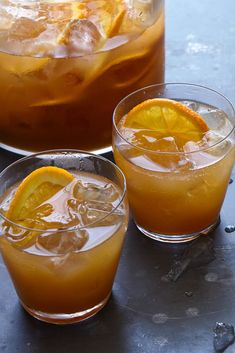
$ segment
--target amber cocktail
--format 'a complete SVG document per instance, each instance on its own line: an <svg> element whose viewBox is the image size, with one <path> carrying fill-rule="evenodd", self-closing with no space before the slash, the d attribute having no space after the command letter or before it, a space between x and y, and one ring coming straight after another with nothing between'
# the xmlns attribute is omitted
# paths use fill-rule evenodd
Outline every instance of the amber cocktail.
<svg viewBox="0 0 235 353"><path fill-rule="evenodd" d="M145 1L141 0L106 0L102 1L92 0L56 2L56 1L39 2L25 1L18 2L6 0L0 10L0 103L1 107L0 120L0 143L6 148L15 148L28 151L37 151L54 148L76 148L92 151L101 149L111 145L112 112L118 101L131 92L146 85L164 81L164 0Z"/></svg>
<svg viewBox="0 0 235 353"><path fill-rule="evenodd" d="M154 239L170 242L179 242L191 240L202 233L207 233L214 228L219 218L220 211L225 195L234 161L234 125L235 117L233 107L226 98L212 90L198 86L179 84L166 84L148 87L133 93L120 102L115 111L114 116L113 148L116 162L125 174L127 181L128 196L135 220L138 227L143 233Z"/></svg>
<svg viewBox="0 0 235 353"><path fill-rule="evenodd" d="M0 178L1 203L0 208L1 221L0 226L0 247L4 261L10 274L23 307L32 315L41 320L53 323L70 323L82 320L93 315L105 305L111 293L113 283L118 264L128 220L128 209L125 198L125 181L121 172L114 164L103 158L74 151L62 152L46 152L20 160L9 167L1 173Z"/></svg>

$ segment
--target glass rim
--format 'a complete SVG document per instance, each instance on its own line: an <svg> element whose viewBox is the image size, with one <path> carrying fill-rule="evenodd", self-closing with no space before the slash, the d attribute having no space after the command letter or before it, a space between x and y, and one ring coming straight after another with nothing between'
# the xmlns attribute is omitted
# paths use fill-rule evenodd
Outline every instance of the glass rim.
<svg viewBox="0 0 235 353"><path fill-rule="evenodd" d="M53 228L49 229L38 229L26 227L19 224L9 219L0 212L0 218L4 219L7 222L14 226L27 231L33 231L39 234L44 233L52 233L50 234L58 233L78 231L85 230L85 229L100 223L116 211L123 202L125 198L127 190L126 181L124 174L121 170L115 163L104 157L93 153L82 150L72 149L56 149L54 150L47 150L32 154L21 158L15 161L5 168L0 172L0 181L4 174L8 171L13 167L18 164L24 161L40 156L40 155L62 153L77 153L83 155L95 157L104 161L110 164L113 168L119 172L123 181L123 188L120 199L115 207L109 212L104 216L99 219L88 224L82 226L76 225L72 227L66 227L62 229L57 229Z"/></svg>
<svg viewBox="0 0 235 353"><path fill-rule="evenodd" d="M113 118L112 120L114 129L117 134L124 141L129 145L136 149L149 154L158 155L164 155L168 156L177 155L181 156L184 155L191 155L209 150L219 145L228 139L232 135L235 130L235 123L232 124L232 128L230 132L224 137L215 143L207 147L203 147L193 151L188 152L180 151L175 152L165 151L156 151L138 146L129 141L122 135L117 126L115 119L116 113L119 107L127 100L141 91L148 90L155 87L174 86L179 86L183 87L184 86L195 87L199 89L203 89L214 94L223 98L230 107L232 111L232 114L235 118L235 109L233 105L229 99L224 95L215 90L203 85L189 83L181 82L167 82L165 83L160 83L147 86L134 91L123 98L116 106L113 113Z"/></svg>

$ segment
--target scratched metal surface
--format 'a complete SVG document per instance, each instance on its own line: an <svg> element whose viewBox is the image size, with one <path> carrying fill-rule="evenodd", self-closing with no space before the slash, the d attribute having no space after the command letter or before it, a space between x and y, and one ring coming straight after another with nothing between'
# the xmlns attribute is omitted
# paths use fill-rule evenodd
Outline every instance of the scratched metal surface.
<svg viewBox="0 0 235 353"><path fill-rule="evenodd" d="M131 219L121 260L113 290L113 295L105 309L92 319L80 324L64 327L41 323L27 315L20 306L4 266L0 259L0 353L7 353L75 353L79 352L88 353L93 352L107 353L213 353L213 338L212 329L216 321L220 321L235 324L235 233L225 233L224 227L235 224L235 182L230 185L221 215L221 224L214 233L215 241L216 259L209 264L189 270L175 283L162 282L161 277L167 273L175 256L183 247L161 245L141 235L136 229ZM235 27L234 20L235 4L234 0L209 0L200 3L190 0L167 1L167 12L166 81L198 83L213 87L226 95L235 103ZM18 156L0 150L0 170L18 157ZM227 348L226 353L235 352L235 345ZM192 292L192 296L186 296L185 291Z"/></svg>

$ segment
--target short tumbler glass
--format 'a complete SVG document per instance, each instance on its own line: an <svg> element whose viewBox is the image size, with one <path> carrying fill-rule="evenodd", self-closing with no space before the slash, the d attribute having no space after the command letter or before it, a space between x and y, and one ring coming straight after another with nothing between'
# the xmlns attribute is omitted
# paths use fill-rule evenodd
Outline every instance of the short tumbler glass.
<svg viewBox="0 0 235 353"><path fill-rule="evenodd" d="M78 322L95 314L105 305L111 293L113 283L119 260L128 221L128 206L126 200L126 189L125 178L120 170L110 161L102 157L76 150L56 151L48 151L22 158L5 169L0 175L0 249L5 263L13 282L20 301L24 308L34 317L47 322L59 324ZM92 208L92 213L89 223L68 228L43 230L26 228L22 225L11 222L4 214L2 206L8 192L34 170L46 166L55 166L65 169L76 176L83 174L85 182L83 192L94 193L95 197ZM14 242L14 237L10 236L10 229L14 229L16 235L33 235L35 242L28 247L19 247ZM100 182L106 182L101 192L93 186L88 190L92 178L98 181L98 188ZM115 200L111 208L106 199L108 191L115 190ZM87 236L84 246L80 247L80 234Z"/></svg>
<svg viewBox="0 0 235 353"><path fill-rule="evenodd" d="M200 86L189 84L171 83L150 86L137 91L124 98L115 109L113 120L113 146L115 161L127 178L127 189L130 206L137 226L142 233L156 240L175 243L189 241L202 234L206 234L214 228L218 222L220 211L225 195L234 161L234 136L235 114L233 106L225 97L213 90ZM188 150L172 152L150 150L145 148L139 147L125 137L123 131L123 125L119 122L132 108L146 100L154 98L165 98L172 99L182 102L202 116L208 125L211 141L209 146L198 147L197 150ZM159 168L159 164L155 163L156 159L162 161L164 167Z"/></svg>

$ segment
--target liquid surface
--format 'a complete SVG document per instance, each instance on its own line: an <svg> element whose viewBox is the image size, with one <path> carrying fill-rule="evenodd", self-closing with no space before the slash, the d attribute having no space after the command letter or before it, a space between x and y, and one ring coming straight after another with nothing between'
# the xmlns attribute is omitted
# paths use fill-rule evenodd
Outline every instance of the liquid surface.
<svg viewBox="0 0 235 353"><path fill-rule="evenodd" d="M171 135L159 138L159 131L150 128L142 130L129 128L125 126L125 115L119 122L117 128L125 140L131 144L122 143L119 148L127 157L132 163L147 169L163 171L184 171L201 168L214 163L224 156L232 147L232 136L224 141L225 137L229 135L233 130L233 126L225 113L215 107L200 103L191 101L180 101L187 107L198 113L204 120L210 129L202 134L202 138L198 141L191 141L189 133L188 141L182 145L177 143L177 139ZM140 149L135 149L133 146L140 147ZM143 140L145 148L143 150Z"/></svg>
<svg viewBox="0 0 235 353"><path fill-rule="evenodd" d="M0 13L0 50L9 53L19 55L25 55L39 57L68 57L81 56L102 51L106 51L122 45L135 38L156 21L158 12L158 6L155 1L131 0L124 0L102 1L93 0L75 1L41 1L37 2L33 1L29 1L1 0L2 6Z"/></svg>
<svg viewBox="0 0 235 353"><path fill-rule="evenodd" d="M105 178L85 173L79 173L71 183L57 192L49 199L45 201L35 208L27 213L27 217L17 222L24 228L22 228L2 222L1 226L6 235L7 239L15 245L28 252L44 255L48 255L55 254L59 255L81 250L84 251L97 245L107 239L119 229L125 217L125 211L122 205L116 208L121 200L121 193L117 186ZM17 187L16 185L0 204L0 212L4 215L8 209ZM75 228L68 232L67 228Z"/></svg>

